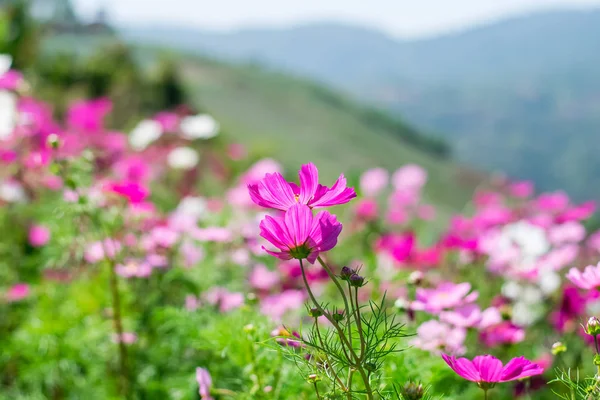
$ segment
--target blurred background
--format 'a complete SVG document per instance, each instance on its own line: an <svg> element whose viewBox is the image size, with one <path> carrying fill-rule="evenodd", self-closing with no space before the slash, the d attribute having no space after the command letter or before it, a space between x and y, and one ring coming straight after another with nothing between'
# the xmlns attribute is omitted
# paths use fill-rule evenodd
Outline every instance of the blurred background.
<svg viewBox="0 0 600 400"><path fill-rule="evenodd" d="M532 180L538 190L564 190L577 200L600 199L600 47L600 1L500 0L428 0L417 2L393 0L352 1L332 0L279 1L131 0L0 0L0 53L12 54L15 67L28 72L39 96L55 104L60 115L71 100L81 97L110 96L114 102L113 125L133 127L143 114L180 107L211 113L219 120L226 135L256 153L273 156L293 171L302 162L314 161L329 179L341 171L361 171L378 165L391 169L410 162L424 166L430 173L430 196L451 207L463 204L480 182L502 174L510 178Z"/></svg>

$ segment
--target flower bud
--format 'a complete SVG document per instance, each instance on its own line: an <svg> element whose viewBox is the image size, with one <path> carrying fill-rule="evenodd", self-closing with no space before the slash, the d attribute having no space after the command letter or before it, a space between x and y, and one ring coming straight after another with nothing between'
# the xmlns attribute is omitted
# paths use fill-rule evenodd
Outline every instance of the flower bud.
<svg viewBox="0 0 600 400"><path fill-rule="evenodd" d="M256 330L253 324L248 324L243 327L243 331L246 333L252 333Z"/></svg>
<svg viewBox="0 0 600 400"><path fill-rule="evenodd" d="M600 321L598 318L594 317L590 317L587 323L585 328L585 332L589 335L594 336L594 337L600 334Z"/></svg>
<svg viewBox="0 0 600 400"><path fill-rule="evenodd" d="M409 382L402 387L400 391L403 399L408 400L421 400L423 397L425 392L422 384L418 384L413 382Z"/></svg>
<svg viewBox="0 0 600 400"><path fill-rule="evenodd" d="M355 273L350 276L349 281L351 285L351 286L356 287L358 288L363 286L364 284L364 277L361 276Z"/></svg>
<svg viewBox="0 0 600 400"><path fill-rule="evenodd" d="M418 286L422 284L424 277L424 276L423 272L419 271L414 271L409 275L408 279L408 283L415 286Z"/></svg>
<svg viewBox="0 0 600 400"><path fill-rule="evenodd" d="M309 376L308 374L307 381L310 383L315 383L321 380L317 374L310 374Z"/></svg>
<svg viewBox="0 0 600 400"><path fill-rule="evenodd" d="M315 308L311 308L309 311L309 315L314 318L317 318L323 315L323 314L320 309Z"/></svg>
<svg viewBox="0 0 600 400"><path fill-rule="evenodd" d="M61 144L60 139L57 134L50 134L47 138L47 144L53 149L57 149L59 148Z"/></svg>
<svg viewBox="0 0 600 400"><path fill-rule="evenodd" d="M567 351L567 348L565 344L561 342L557 342L552 345L552 349L551 350L552 354L556 356L557 355L561 353L563 353Z"/></svg>
<svg viewBox="0 0 600 400"><path fill-rule="evenodd" d="M348 280L351 276L351 275L355 273L356 272L352 269L346 266L345 265L342 269L340 274L340 278L344 280Z"/></svg>
<svg viewBox="0 0 600 400"><path fill-rule="evenodd" d="M337 311L339 312L334 312L332 315L333 320L337 322L339 322L343 320L344 318L344 313L341 311Z"/></svg>
<svg viewBox="0 0 600 400"><path fill-rule="evenodd" d="M365 362L364 367L367 371L372 372L376 371L378 368L377 364L373 362L369 361L367 362Z"/></svg>

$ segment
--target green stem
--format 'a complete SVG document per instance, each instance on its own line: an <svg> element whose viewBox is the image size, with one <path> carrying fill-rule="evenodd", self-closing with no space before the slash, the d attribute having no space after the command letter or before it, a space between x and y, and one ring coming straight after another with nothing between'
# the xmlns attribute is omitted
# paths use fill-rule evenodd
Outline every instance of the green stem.
<svg viewBox="0 0 600 400"><path fill-rule="evenodd" d="M362 323L359 304L358 299L358 287L355 288L356 318L360 341L361 349L360 356L362 361L365 356L366 344L366 342L364 338L364 333L362 327Z"/></svg>
<svg viewBox="0 0 600 400"><path fill-rule="evenodd" d="M127 365L127 350L123 338L123 328L121 310L121 303L120 294L118 286L118 280L115 268L116 268L115 262L109 259L110 285L112 297L113 318L114 326L116 332L119 351L120 377L120 392L123 394L127 394L128 381L129 377L129 373Z"/></svg>
<svg viewBox="0 0 600 400"><path fill-rule="evenodd" d="M348 392L348 390L339 377L335 371L335 369L329 358L328 354L324 351L324 356L328 367L331 371L335 379L339 384L343 392ZM324 341L322 339L317 318L315 318L315 328L319 342L322 348L325 349Z"/></svg>

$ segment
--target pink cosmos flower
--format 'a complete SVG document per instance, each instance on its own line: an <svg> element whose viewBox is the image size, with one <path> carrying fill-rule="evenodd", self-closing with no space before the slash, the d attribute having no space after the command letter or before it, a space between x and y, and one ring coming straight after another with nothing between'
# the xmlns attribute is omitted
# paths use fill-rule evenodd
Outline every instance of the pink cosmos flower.
<svg viewBox="0 0 600 400"><path fill-rule="evenodd" d="M376 200L372 199L362 199L355 205L355 211L356 215L360 220L365 221L372 221L377 219L378 213L378 206Z"/></svg>
<svg viewBox="0 0 600 400"><path fill-rule="evenodd" d="M443 282L436 287L431 289L421 288L417 288L416 293L416 299L412 304L413 310L421 310L435 314L447 309L455 308L475 301L478 297L478 292L469 293L471 290L471 284L467 282L456 284L449 282Z"/></svg>
<svg viewBox="0 0 600 400"><path fill-rule="evenodd" d="M318 184L318 170L314 164L310 163L301 167L299 174L300 186L286 181L280 173L266 174L262 180L255 184L248 184L250 196L257 205L264 207L277 209L285 211L294 205L300 203L313 208L333 206L347 203L356 196L354 189L346 186L346 179L342 174L331 188Z"/></svg>
<svg viewBox="0 0 600 400"><path fill-rule="evenodd" d="M33 225L29 230L28 236L28 240L31 246L36 247L41 247L45 245L49 242L51 235L50 230L46 227L42 225Z"/></svg>
<svg viewBox="0 0 600 400"><path fill-rule="evenodd" d="M23 81L23 76L20 71L14 70L10 70L0 75L0 90L17 90L19 86Z"/></svg>
<svg viewBox="0 0 600 400"><path fill-rule="evenodd" d="M227 289L219 287L214 287L205 294L205 298L208 303L214 305L218 306L220 312L228 312L238 308L243 305L244 301L244 296L242 293L230 292Z"/></svg>
<svg viewBox="0 0 600 400"><path fill-rule="evenodd" d="M89 263L96 263L102 260L106 257L110 258L114 258L117 253L121 251L121 244L117 241L108 238L103 241L95 242L88 245L84 252L84 256L85 260Z"/></svg>
<svg viewBox="0 0 600 400"><path fill-rule="evenodd" d="M465 379L482 385L486 385L516 380L538 375L543 373L543 369L538 365L522 357L515 358L510 361L504 366L500 360L490 355L477 356L472 361L465 358L458 358L444 354L442 357L447 364L460 376Z"/></svg>
<svg viewBox="0 0 600 400"><path fill-rule="evenodd" d="M550 230L548 234L550 241L555 245L560 245L566 243L574 243L579 242L583 240L586 234L585 229L581 223L572 221L561 224L553 226Z"/></svg>
<svg viewBox="0 0 600 400"><path fill-rule="evenodd" d="M155 115L153 119L161 125L163 131L168 132L174 132L178 130L180 120L179 116L175 113L166 111L162 111Z"/></svg>
<svg viewBox="0 0 600 400"><path fill-rule="evenodd" d="M597 266L588 266L584 269L583 273L575 268L571 268L566 276L570 281L578 287L582 289L589 290L600 287L600 263L598 263Z"/></svg>
<svg viewBox="0 0 600 400"><path fill-rule="evenodd" d="M107 183L103 187L105 191L114 193L120 196L125 198L132 204L137 204L141 203L148 197L149 193L145 187L138 183L130 182L125 182L121 183L111 182L113 183Z"/></svg>
<svg viewBox="0 0 600 400"><path fill-rule="evenodd" d="M438 354L445 352L457 355L461 355L465 353L466 349L464 345L467 333L465 329L457 327L453 327L447 324L434 320L430 320L420 325L417 329L417 337L410 343L414 346L423 350Z"/></svg>
<svg viewBox="0 0 600 400"><path fill-rule="evenodd" d="M528 181L521 181L512 183L509 187L510 194L514 197L519 198L527 198L534 194L534 186L532 182Z"/></svg>
<svg viewBox="0 0 600 400"><path fill-rule="evenodd" d="M104 117L111 111L112 107L111 101L105 98L100 98L100 99L80 101L71 105L67 113L67 121L69 126L75 129L91 132L96 132L102 129Z"/></svg>
<svg viewBox="0 0 600 400"><path fill-rule="evenodd" d="M118 275L127 278L134 278L132 277L142 278L149 277L152 272L152 267L149 263L141 261L135 260L129 260L124 264L120 264L116 265L115 270Z"/></svg>
<svg viewBox="0 0 600 400"><path fill-rule="evenodd" d="M196 296L192 295L187 295L185 299L185 307L187 311L193 311L197 310L200 306L200 304L199 300Z"/></svg>
<svg viewBox="0 0 600 400"><path fill-rule="evenodd" d="M314 217L311 210L307 205L295 203L288 209L283 217L274 218L266 215L260 224L260 235L276 247L280 251L270 251L263 247L268 253L283 260L298 259L307 259L311 264L315 262L320 252L331 250L337 243L337 239L342 229L342 224L338 222L335 216L326 211L321 211Z"/></svg>
<svg viewBox="0 0 600 400"><path fill-rule="evenodd" d="M413 164L408 164L395 171L392 177L393 186L398 190L419 191L427 181L427 172L420 166Z"/></svg>
<svg viewBox="0 0 600 400"><path fill-rule="evenodd" d="M261 302L260 312L268 316L275 321L280 321L283 317L285 315L291 311L297 310L303 306L305 299L304 292L300 290L286 290L281 293L265 297Z"/></svg>
<svg viewBox="0 0 600 400"><path fill-rule="evenodd" d="M475 304L467 304L456 309L448 311L444 311L440 313L440 321L448 323L454 326L461 327L465 328L474 327L478 325L482 319L482 313L480 308Z"/></svg>
<svg viewBox="0 0 600 400"><path fill-rule="evenodd" d="M373 168L363 173L360 178L360 186L361 192L364 196L371 197L377 196L388 184L389 180L389 172L382 168Z"/></svg>
<svg viewBox="0 0 600 400"><path fill-rule="evenodd" d="M28 284L22 283L18 283L9 288L6 294L6 300L9 302L14 302L22 300L28 297L30 293L30 288Z"/></svg>
<svg viewBox="0 0 600 400"><path fill-rule="evenodd" d="M252 271L249 278L249 282L252 287L256 289L263 290L269 290L278 284L280 280L277 272L269 270L265 265L259 263Z"/></svg>
<svg viewBox="0 0 600 400"><path fill-rule="evenodd" d="M138 337L135 333L131 332L123 332L121 336L119 337L118 335L114 334L112 336L112 341L116 343L123 342L121 343L128 344L132 344L136 342Z"/></svg>
<svg viewBox="0 0 600 400"><path fill-rule="evenodd" d="M207 369L201 368L196 368L196 379L199 386L199 392L201 400L214 400L210 395L210 390L212 386L212 380L210 374Z"/></svg>
<svg viewBox="0 0 600 400"><path fill-rule="evenodd" d="M499 345L521 343L525 338L525 331L521 328L513 324L509 321L505 321L498 324L490 326L482 331L479 338L487 347L494 347Z"/></svg>

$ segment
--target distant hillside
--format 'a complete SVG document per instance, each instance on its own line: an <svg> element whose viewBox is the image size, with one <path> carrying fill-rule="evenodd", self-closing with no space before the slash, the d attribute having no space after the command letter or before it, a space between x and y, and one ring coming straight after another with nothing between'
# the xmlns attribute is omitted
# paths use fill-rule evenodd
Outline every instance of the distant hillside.
<svg viewBox="0 0 600 400"><path fill-rule="evenodd" d="M190 93L199 105L215 116L222 124L225 133L255 151L270 155L279 160L290 170L295 170L302 162L315 161L326 179L332 180L342 171L347 171L350 178L367 169L378 166L392 170L408 163L417 163L428 170L430 178L426 193L426 198L446 212L462 207L485 176L470 169L462 168L439 154L439 148L415 142L415 137L428 142L427 138L403 123L374 110L357 105L335 92L306 80L266 71L258 67L229 65L200 58L186 57L181 62Z"/></svg>
<svg viewBox="0 0 600 400"><path fill-rule="evenodd" d="M522 16L446 36L416 41L397 40L372 30L344 25L322 23L281 30L248 30L224 34L176 29L127 27L123 32L131 41L164 44L232 60L251 61L314 78L340 87L363 101L369 101L396 111L422 129L443 134L453 145L460 160L486 169L501 169L516 177L534 179L542 189L566 188L577 197L600 197L600 161L595 155L594 144L600 142L600 16L600 10L584 11L552 11Z"/></svg>

